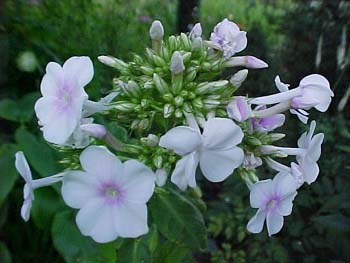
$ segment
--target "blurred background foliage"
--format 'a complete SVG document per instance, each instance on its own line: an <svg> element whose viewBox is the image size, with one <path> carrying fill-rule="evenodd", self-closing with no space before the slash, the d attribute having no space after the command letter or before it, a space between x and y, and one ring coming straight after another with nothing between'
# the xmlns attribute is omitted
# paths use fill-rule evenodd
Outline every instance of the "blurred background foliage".
<svg viewBox="0 0 350 263"><path fill-rule="evenodd" d="M207 38L216 23L226 17L238 23L243 30L248 31L248 48L242 53L256 56L268 62L270 66L267 70L251 70L239 93L254 96L276 92L273 80L278 73L282 80L295 87L303 76L312 73L321 73L329 79L336 95L328 113L322 115L312 112L311 118L319 119L317 131L325 133L325 142L321 159L319 163L321 172L316 183L301 189L296 199L293 214L287 218L283 230L277 236L268 239L266 231L259 235L252 235L246 232L246 224L254 212L249 205L249 192L239 178L232 176L222 184L208 184L201 182L203 197L207 205L206 222L210 239L208 249L194 255L193 259L187 259L188 251L184 249L171 252L174 244L166 243L155 254L169 253L168 262L224 262L247 263L296 262L309 263L318 262L341 263L350 262L350 108L348 100L350 95L350 2L338 0L327 1L275 0L201 0L193 13L193 23L200 21ZM117 242L105 245L97 245L89 239L81 236L74 224L74 214L64 205L56 188L39 189L36 193L31 222L25 224L20 218L19 211L22 201L23 182L19 180L14 167L14 153L18 150L23 150L34 170L34 177L46 176L61 170L57 161L60 156L43 141L33 110L34 101L39 97L39 88L45 65L50 61L62 62L72 55L89 55L94 62L95 72L94 80L87 90L92 98L97 98L110 89L113 72L97 62L97 55L110 54L127 60L134 53L140 53L149 44L148 31L152 20L160 19L164 26L166 35L177 33L178 1L136 0L7 0L0 3L0 180L0 263L71 262L116 262L115 248L121 245ZM291 115L283 130L288 134L285 145L294 145L296 140L306 128ZM117 262L130 262L122 248ZM156 230L152 227L145 239L153 241ZM262 178L271 176L272 171L259 169ZM137 245L128 241L124 247Z"/></svg>

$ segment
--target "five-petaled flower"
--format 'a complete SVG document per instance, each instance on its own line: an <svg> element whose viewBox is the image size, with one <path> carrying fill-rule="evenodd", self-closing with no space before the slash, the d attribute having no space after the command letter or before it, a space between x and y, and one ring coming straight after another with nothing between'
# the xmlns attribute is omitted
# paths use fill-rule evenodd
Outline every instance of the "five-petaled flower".
<svg viewBox="0 0 350 263"><path fill-rule="evenodd" d="M235 23L228 20L229 19L225 19L217 24L212 32L210 37L210 41L207 42L210 47L223 51L224 58L230 58L235 54L245 49L247 45L247 39L245 31L240 31L239 27Z"/></svg>
<svg viewBox="0 0 350 263"><path fill-rule="evenodd" d="M134 160L129 160L123 163L113 154L103 146L90 146L83 151L80 156L80 162L84 171L71 171L63 178L62 194L64 201L72 208L80 209L76 218L76 222L83 235L90 236L97 242L102 243L112 241L118 237L131 238L135 238L148 232L147 217L147 208L146 204L152 195L155 187L155 176L151 169L138 161Z"/></svg>
<svg viewBox="0 0 350 263"><path fill-rule="evenodd" d="M255 184L251 186L250 199L251 206L258 209L255 215L249 220L247 227L248 231L254 233L260 233L262 230L266 218L266 223L269 236L278 233L282 228L284 220L284 216L290 215L292 211L293 201L297 194L296 187L296 183L293 177L287 173L279 173L274 178L256 182Z"/></svg>
<svg viewBox="0 0 350 263"><path fill-rule="evenodd" d="M181 190L185 190L187 186L196 187L195 173L198 163L203 174L210 182L220 182L226 179L243 162L244 156L243 150L237 146L243 140L243 133L239 126L235 124L232 120L223 118L212 118L206 121L204 126L202 135L197 123L192 116L188 115L187 117L190 127L186 126L180 126L173 128L160 138L159 146L172 150L183 157L177 163L170 180L177 185Z"/></svg>
<svg viewBox="0 0 350 263"><path fill-rule="evenodd" d="M41 84L41 92L43 96L35 103L35 111L42 129L44 138L49 142L57 144L64 144L76 129L80 123L82 117L83 103L87 100L88 96L83 88L91 81L94 72L92 63L89 57L71 57L64 63L63 67L54 62L50 62L46 67L46 73L43 78Z"/></svg>

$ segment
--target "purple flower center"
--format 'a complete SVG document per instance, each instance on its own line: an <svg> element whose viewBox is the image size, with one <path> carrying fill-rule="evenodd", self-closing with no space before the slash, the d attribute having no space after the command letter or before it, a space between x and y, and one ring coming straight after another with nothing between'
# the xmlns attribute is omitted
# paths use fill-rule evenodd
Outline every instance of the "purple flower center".
<svg viewBox="0 0 350 263"><path fill-rule="evenodd" d="M105 201L108 205L114 205L123 202L124 191L123 190L120 186L115 183L103 183L99 189L99 194Z"/></svg>
<svg viewBox="0 0 350 263"><path fill-rule="evenodd" d="M276 210L274 209L278 206L280 199L278 197L274 197L268 201L266 205L266 209L267 211L271 211Z"/></svg>

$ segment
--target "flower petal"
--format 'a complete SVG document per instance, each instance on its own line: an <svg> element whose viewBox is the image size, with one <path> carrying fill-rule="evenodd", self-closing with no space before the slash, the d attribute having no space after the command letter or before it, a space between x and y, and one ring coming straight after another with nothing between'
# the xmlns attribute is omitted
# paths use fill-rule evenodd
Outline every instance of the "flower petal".
<svg viewBox="0 0 350 263"><path fill-rule="evenodd" d="M324 136L323 132L318 134L316 134L312 139L308 148L307 153L305 157L308 161L309 162L316 162L319 160L321 153L321 146L323 142Z"/></svg>
<svg viewBox="0 0 350 263"><path fill-rule="evenodd" d="M148 232L147 217L147 206L144 204L125 203L114 207L114 221L115 227L119 236L126 238L135 238L147 233Z"/></svg>
<svg viewBox="0 0 350 263"><path fill-rule="evenodd" d="M139 203L145 203L149 200L153 193L155 185L155 175L152 170L140 162L135 160L130 160L123 163L123 174L119 178L122 182L122 187L125 192L125 198L128 202Z"/></svg>
<svg viewBox="0 0 350 263"><path fill-rule="evenodd" d="M172 150L176 153L183 156L195 150L201 143L201 137L198 131L192 128L184 126L180 126L173 128L160 138L159 146Z"/></svg>
<svg viewBox="0 0 350 263"><path fill-rule="evenodd" d="M277 213L271 212L267 214L266 219L267 225L268 235L271 236L277 233L281 230L283 226L284 220L283 216L282 216Z"/></svg>
<svg viewBox="0 0 350 263"><path fill-rule="evenodd" d="M244 159L244 153L242 149L238 147L234 147L224 150L207 150L200 152L200 167L203 174L209 181L214 182L220 182L226 179L230 175L231 175L236 168L241 165Z"/></svg>
<svg viewBox="0 0 350 263"><path fill-rule="evenodd" d="M297 194L297 192L294 193L286 196L281 200L276 208L278 213L283 216L287 216L291 214L293 205L293 201L295 198Z"/></svg>
<svg viewBox="0 0 350 263"><path fill-rule="evenodd" d="M266 212L261 209L259 209L255 215L250 219L247 225L247 230L252 233L259 233L262 231L266 216Z"/></svg>
<svg viewBox="0 0 350 263"><path fill-rule="evenodd" d="M207 148L212 150L217 149L227 148L235 146L241 142L244 136L242 131L240 127L233 122L232 120L224 118L210 118L205 124L203 135L203 145Z"/></svg>
<svg viewBox="0 0 350 263"><path fill-rule="evenodd" d="M32 198L27 198L29 199L25 199L21 208L21 216L23 219L23 220L27 222L29 220L30 216L30 212L32 205Z"/></svg>
<svg viewBox="0 0 350 263"><path fill-rule="evenodd" d="M273 194L272 182L271 178L266 180L262 180L257 182L251 186L250 197L250 203L252 208L265 208L266 204L270 201L271 197Z"/></svg>
<svg viewBox="0 0 350 263"><path fill-rule="evenodd" d="M319 168L316 162L311 163L305 162L304 162L301 164L300 165L303 172L303 176L305 181L309 184L310 184L316 181L317 178L319 173Z"/></svg>
<svg viewBox="0 0 350 263"><path fill-rule="evenodd" d="M90 146L83 151L80 156L80 161L83 169L89 173L93 174L99 180L105 182L115 182L119 176L123 173L123 167L121 161L112 153L104 146Z"/></svg>
<svg viewBox="0 0 350 263"><path fill-rule="evenodd" d="M64 176L63 180L63 184L61 190L62 196L64 200L67 205L73 208L80 208L84 206L88 201L97 197L98 196L96 184L98 183L95 177L88 173L80 171L70 171Z"/></svg>
<svg viewBox="0 0 350 263"><path fill-rule="evenodd" d="M237 53L244 50L247 46L247 39L246 34L248 34L244 31L239 31L235 36L235 40L236 44L235 49L235 53Z"/></svg>
<svg viewBox="0 0 350 263"><path fill-rule="evenodd" d="M70 58L64 63L63 68L65 81L72 84L77 83L78 83L79 87L83 87L85 86L92 80L94 72L93 66L92 62L90 58L85 56L80 56L82 57L72 57Z"/></svg>
<svg viewBox="0 0 350 263"><path fill-rule="evenodd" d="M275 84L277 88L280 92L284 92L289 90L289 86L291 85L287 84L286 84L281 81L279 76L277 75L275 78Z"/></svg>
<svg viewBox="0 0 350 263"><path fill-rule="evenodd" d="M78 213L76 218L76 222L82 234L87 236L91 236L95 241L100 243L104 243L112 241L118 237L118 235L115 226L115 221L116 219L113 213L113 207L106 205L101 197L91 200L83 206L83 207Z"/></svg>
<svg viewBox="0 0 350 263"><path fill-rule="evenodd" d="M26 159L22 151L18 151L20 152L16 152L15 157L15 166L18 172L22 177L25 181L27 184L27 182L31 182L32 178L32 176L30 168Z"/></svg>
<svg viewBox="0 0 350 263"><path fill-rule="evenodd" d="M296 192L297 186L296 182L292 175L289 173L283 172L279 172L273 179L273 187L276 194L282 197L285 196L292 194L293 194Z"/></svg>
<svg viewBox="0 0 350 263"><path fill-rule="evenodd" d="M56 96L58 90L63 84L64 79L63 78L63 71L62 67L58 64L54 62L49 62L46 67L46 73L43 78L40 86L41 92L43 96Z"/></svg>
<svg viewBox="0 0 350 263"><path fill-rule="evenodd" d="M171 182L172 182L179 187L183 191L187 189L187 186L194 187L196 187L196 181L195 179L196 169L198 165L199 160L198 158L198 154L195 152L185 156L176 163L176 166L172 174L171 178Z"/></svg>

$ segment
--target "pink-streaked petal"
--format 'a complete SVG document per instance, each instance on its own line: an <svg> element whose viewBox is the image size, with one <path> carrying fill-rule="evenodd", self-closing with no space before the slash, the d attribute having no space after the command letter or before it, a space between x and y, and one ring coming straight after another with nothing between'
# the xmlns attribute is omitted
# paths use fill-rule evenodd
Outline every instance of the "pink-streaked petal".
<svg viewBox="0 0 350 263"><path fill-rule="evenodd" d="M252 208L265 208L265 207L269 201L273 198L273 189L272 180L269 179L265 180L259 181L252 185L250 189L250 203Z"/></svg>
<svg viewBox="0 0 350 263"><path fill-rule="evenodd" d="M125 203L114 207L113 211L114 222L118 235L124 238L135 238L145 234L148 232L147 217L147 206L144 204Z"/></svg>
<svg viewBox="0 0 350 263"><path fill-rule="evenodd" d="M242 149L238 147L234 147L224 150L205 150L200 153L200 167L203 174L209 181L214 182L220 182L224 180L233 173L236 168L241 165L244 159L244 153Z"/></svg>
<svg viewBox="0 0 350 263"><path fill-rule="evenodd" d="M27 182L31 182L32 178L32 176L30 168L26 159L22 151L18 151L20 152L16 152L15 157L15 166L18 172L22 177L25 181L27 184Z"/></svg>
<svg viewBox="0 0 350 263"><path fill-rule="evenodd" d="M64 176L63 180L63 184L61 190L62 196L64 200L67 205L73 208L80 208L84 206L88 201L98 197L97 186L98 188L98 182L94 176L85 172L79 171L70 171Z"/></svg>
<svg viewBox="0 0 350 263"><path fill-rule="evenodd" d="M268 235L271 236L277 233L281 230L283 226L284 220L283 216L279 215L278 213L270 212L271 213L267 213L266 220L267 225Z"/></svg>
<svg viewBox="0 0 350 263"><path fill-rule="evenodd" d="M235 146L241 142L244 136L242 131L240 127L233 122L232 120L224 118L212 118L207 121L204 128L203 135L203 145L208 149L212 150L229 148Z"/></svg>
<svg viewBox="0 0 350 263"><path fill-rule="evenodd" d="M247 225L247 230L252 233L259 233L262 231L266 216L266 212L261 209L259 209L255 215L250 219Z"/></svg>
<svg viewBox="0 0 350 263"><path fill-rule="evenodd" d="M65 82L73 84L74 83L78 83L78 87L83 87L87 85L92 79L94 74L94 71L92 62L90 58L85 56L81 56L83 57L72 57L67 60L64 64L63 67Z"/></svg>
<svg viewBox="0 0 350 263"><path fill-rule="evenodd" d="M123 173L123 166L120 160L104 146L90 146L83 151L80 156L80 161L83 169L87 172L92 174L100 181L106 183L112 183L116 182L117 178Z"/></svg>
<svg viewBox="0 0 350 263"><path fill-rule="evenodd" d="M121 179L122 188L124 192L124 197L128 202L139 203L146 203L151 197L153 193L155 185L155 175L152 170L143 164L138 161L134 160L128 160L123 165L123 173L122 177L119 177L118 180Z"/></svg>
<svg viewBox="0 0 350 263"><path fill-rule="evenodd" d="M173 128L160 138L159 146L172 150L176 153L182 156L194 151L201 143L201 136L198 131L192 128L184 126L180 126Z"/></svg>
<svg viewBox="0 0 350 263"><path fill-rule="evenodd" d="M118 236L115 226L115 221L116 219L113 213L113 207L105 204L103 199L96 198L88 201L78 213L76 218L76 222L81 233L86 236L91 236L96 242L100 243L104 243L109 242L115 240Z"/></svg>

